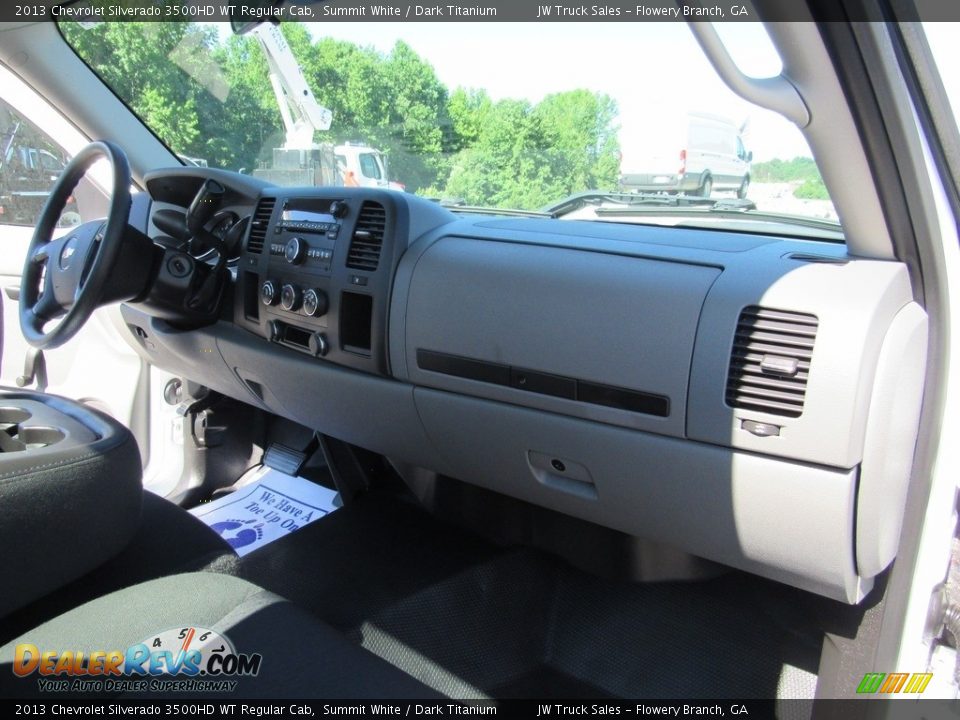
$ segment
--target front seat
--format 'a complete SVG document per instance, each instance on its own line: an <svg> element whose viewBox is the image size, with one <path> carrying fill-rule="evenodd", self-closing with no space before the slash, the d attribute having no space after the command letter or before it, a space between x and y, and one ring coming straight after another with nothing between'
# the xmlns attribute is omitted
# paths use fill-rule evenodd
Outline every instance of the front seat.
<svg viewBox="0 0 960 720"><path fill-rule="evenodd" d="M170 551L171 539L205 558L220 558L223 542L205 527L191 535L198 522L182 509L143 494L140 456L131 433L116 421L77 402L42 393L0 389L0 524L0 618L16 620L14 638L0 648L0 697L27 697L45 694L40 680L73 680L84 675L30 672L21 677L14 673L18 645L32 645L34 657L51 652L59 659L66 653L121 652L144 643L155 648L156 638L192 628L221 634L238 653L259 653L263 657L256 676L235 678L239 686L226 694L232 697L414 698L435 696L434 692L350 641L295 605L255 585L222 572L196 572L156 577L164 568L161 558L178 556ZM154 522L166 516L165 529ZM183 680L182 674L158 679ZM145 577L153 579L122 587Z"/></svg>
<svg viewBox="0 0 960 720"><path fill-rule="evenodd" d="M141 458L133 433L112 418L79 402L41 392L0 386L0 552L0 567L4 571L5 586L0 592L0 644L26 630L77 605L117 589L162 576L197 570L207 570L235 574L240 570L237 555L223 539L197 518L170 502L143 489ZM3 346L3 298L0 294L0 359Z"/></svg>
<svg viewBox="0 0 960 720"><path fill-rule="evenodd" d="M27 697L41 694L38 673L18 678L13 671L17 644L30 643L41 652L94 651L126 650L167 630L179 628L201 628L219 633L231 641L237 653L260 653L263 657L256 677L239 677L235 690L222 694L242 698L328 698L332 699L437 698L437 693L353 643L300 608L272 593L236 577L212 573L191 573L156 579L106 595L74 609L43 624L0 648L0 697ZM187 696L198 697L198 692L185 692ZM217 693L203 693L204 698Z"/></svg>
<svg viewBox="0 0 960 720"><path fill-rule="evenodd" d="M0 647L0 698L47 697L40 680L73 680L84 675L29 673L19 677L14 671L18 646L29 644L39 653L83 653L88 660L93 652L123 651L179 628L209 629L228 639L237 653L259 653L262 657L256 676L238 678L230 697L271 698L433 698L436 693L352 642L293 604L257 586L222 572L199 572L156 577L172 566L193 561L227 572L235 555L218 536L182 509L142 491L140 454L131 432L115 420L77 402L44 393L0 388L0 626L13 638ZM123 587L147 576L153 579Z"/></svg>
<svg viewBox="0 0 960 720"><path fill-rule="evenodd" d="M21 390L0 390L0 410L7 410L8 419L28 416L13 429L1 430L7 438L28 437L34 422L56 429L59 440L47 446L0 453L0 566L5 574L0 589L0 608L17 616L55 598L66 611L18 633L0 649L0 697L26 697L44 694L40 680L76 680L68 672L43 675L38 670L19 676L14 673L18 645L33 645L34 655L101 652L122 651L146 642L153 649L156 638L183 629L211 630L229 640L237 653L260 653L263 657L257 676L235 678L239 685L228 693L231 697L423 698L436 696L433 691L350 641L289 601L237 577L217 572L196 572L160 577L102 594L117 579L108 571L146 522L141 517L140 457L130 431L105 415L64 398ZM81 604L75 577L100 596ZM190 519L186 511L166 503L167 510ZM154 538L162 555L164 535L156 531ZM141 572L156 572L156 568L142 567ZM151 696L167 692L148 689ZM185 679L178 674L164 679ZM146 567L149 555L141 557Z"/></svg>

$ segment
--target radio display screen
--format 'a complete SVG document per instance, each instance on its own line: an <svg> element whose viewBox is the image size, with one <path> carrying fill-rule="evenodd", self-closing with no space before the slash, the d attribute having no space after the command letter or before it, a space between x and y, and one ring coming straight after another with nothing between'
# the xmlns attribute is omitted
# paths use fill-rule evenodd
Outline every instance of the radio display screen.
<svg viewBox="0 0 960 720"><path fill-rule="evenodd" d="M282 215L282 222L286 223L293 222L333 223L337 222L333 215L328 212L320 212L312 210L294 209L284 207Z"/></svg>

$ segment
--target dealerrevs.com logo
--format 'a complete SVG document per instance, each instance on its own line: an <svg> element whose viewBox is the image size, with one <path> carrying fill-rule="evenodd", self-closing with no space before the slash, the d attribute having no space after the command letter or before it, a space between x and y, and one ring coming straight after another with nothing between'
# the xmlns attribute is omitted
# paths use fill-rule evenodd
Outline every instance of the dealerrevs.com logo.
<svg viewBox="0 0 960 720"><path fill-rule="evenodd" d="M215 631L198 627L187 627L167 630L122 650L89 650L40 648L30 643L16 645L13 673L22 678L37 677L39 689L44 692L229 692L236 688L238 677L254 677L259 673L263 657L258 653L238 653L227 637Z"/></svg>

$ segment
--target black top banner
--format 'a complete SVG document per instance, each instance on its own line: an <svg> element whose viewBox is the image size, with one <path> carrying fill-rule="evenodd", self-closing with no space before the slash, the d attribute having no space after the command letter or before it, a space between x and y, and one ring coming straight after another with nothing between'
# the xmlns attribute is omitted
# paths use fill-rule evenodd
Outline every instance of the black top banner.
<svg viewBox="0 0 960 720"><path fill-rule="evenodd" d="M271 18L281 21L328 22L582 22L749 22L766 21L783 22L816 21L824 22L881 21L891 19L884 8L894 8L899 20L960 21L960 0L892 0L888 3L834 0L615 0L585 3L550 0L467 0L460 2L412 2L405 0L290 0L279 2L268 0L80 0L65 3L60 0L15 0L0 3L0 21L34 22L39 21L121 22L136 21L252 22Z"/></svg>
<svg viewBox="0 0 960 720"><path fill-rule="evenodd" d="M868 720L874 718L889 720L956 718L957 702L945 700L718 700L570 700L538 699L486 701L442 700L293 700L289 699L247 700L240 698L184 698L176 700L137 701L124 699L76 700L55 697L34 701L0 700L0 708L15 717L116 717L131 716L225 718L288 718L295 719L340 716L360 717L435 718L475 716L553 720L560 718L719 718L730 720L763 720L775 718L811 718L815 720Z"/></svg>

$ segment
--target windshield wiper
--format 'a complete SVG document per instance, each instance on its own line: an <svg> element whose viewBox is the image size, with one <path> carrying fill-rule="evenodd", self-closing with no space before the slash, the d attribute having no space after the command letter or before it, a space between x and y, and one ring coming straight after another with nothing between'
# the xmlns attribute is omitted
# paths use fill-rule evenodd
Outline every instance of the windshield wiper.
<svg viewBox="0 0 960 720"><path fill-rule="evenodd" d="M829 233L831 240L843 241L842 227L838 221L821 218L772 212L757 209L753 200L732 198L707 198L692 196L642 193L603 192L594 190L576 193L542 210L552 217L558 218L584 208L591 208L596 218L609 218L650 217L655 215L691 217L711 215L740 220L777 223L815 230L819 233Z"/></svg>
<svg viewBox="0 0 960 720"><path fill-rule="evenodd" d="M554 216L547 212L532 210L514 209L510 209L482 206L474 206L466 204L464 200L449 199L435 200L440 206L455 212L490 215L513 216L527 217L550 218Z"/></svg>
<svg viewBox="0 0 960 720"><path fill-rule="evenodd" d="M659 193L608 192L589 190L573 194L542 209L541 212L557 218L589 206L596 207L598 213L603 210L603 214L634 210L641 211L645 207L701 208L705 210L750 211L757 209L755 203L749 199L723 198L711 198L682 195L671 195ZM602 207L608 203L622 207Z"/></svg>

